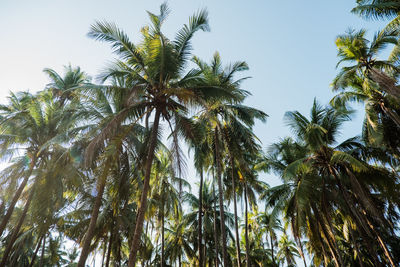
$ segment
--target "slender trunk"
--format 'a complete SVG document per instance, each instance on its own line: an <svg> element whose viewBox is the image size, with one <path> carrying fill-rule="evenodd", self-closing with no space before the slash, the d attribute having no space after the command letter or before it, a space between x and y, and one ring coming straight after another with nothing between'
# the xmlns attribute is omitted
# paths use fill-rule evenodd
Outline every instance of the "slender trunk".
<svg viewBox="0 0 400 267"><path fill-rule="evenodd" d="M43 242L41 254L41 258L39 267L43 267L44 263L45 248L46 242L46 234L43 239Z"/></svg>
<svg viewBox="0 0 400 267"><path fill-rule="evenodd" d="M222 239L222 247L224 267L228 267L227 248L226 240L225 221L224 207L223 194L223 189L221 173L221 163L219 147L219 132L217 127L215 130L215 156L218 185L220 217L220 228Z"/></svg>
<svg viewBox="0 0 400 267"><path fill-rule="evenodd" d="M39 251L44 235L42 235L38 241L37 245L31 260L29 267L32 267L36 259L38 251Z"/></svg>
<svg viewBox="0 0 400 267"><path fill-rule="evenodd" d="M145 174L142 195L141 193L140 206L138 212L136 224L129 255L128 267L134 267L135 265L140 243L140 239L143 229L143 225L147 204L147 197L149 189L149 185L152 163L154 155L154 151L156 147L159 124L161 114L160 110L156 109L156 112L149 142L149 146L145 169Z"/></svg>
<svg viewBox="0 0 400 267"><path fill-rule="evenodd" d="M269 236L270 236L271 253L271 257L273 265L276 266L275 258L274 257L274 247L272 233L271 232Z"/></svg>
<svg viewBox="0 0 400 267"><path fill-rule="evenodd" d="M110 262L111 254L112 247L114 234L112 233L114 232L113 229L110 231L110 235L107 254L106 258L106 262L105 267L109 267Z"/></svg>
<svg viewBox="0 0 400 267"><path fill-rule="evenodd" d="M294 237L297 244L300 255L303 261L305 267L307 267L307 263L306 262L304 253L303 246L301 242L300 237L297 235L294 236Z"/></svg>
<svg viewBox="0 0 400 267"><path fill-rule="evenodd" d="M104 241L103 250L102 258L101 267L104 267L105 260L106 256L108 236L107 235Z"/></svg>
<svg viewBox="0 0 400 267"><path fill-rule="evenodd" d="M105 163L104 169L102 174L100 178L98 179L96 188L97 190L97 195L95 199L90 221L83 243L80 257L78 262L77 267L85 267L85 263L89 255L90 251L90 245L93 237L95 233L95 229L103 195L106 183L106 179L108 174L111 162L111 159L107 159Z"/></svg>
<svg viewBox="0 0 400 267"><path fill-rule="evenodd" d="M198 221L198 244L199 262L199 266L202 267L203 267L203 261L202 242L202 220L203 200L202 195L203 187L203 171L201 167L200 173L200 177L199 196L199 202Z"/></svg>
<svg viewBox="0 0 400 267"><path fill-rule="evenodd" d="M215 185L213 182L213 188L214 208L213 212L214 220L213 227L214 225L214 234L215 252L215 266L217 267L219 266L219 262L218 258L219 254L219 240L217 236L217 224L216 207L216 200L215 189Z"/></svg>
<svg viewBox="0 0 400 267"><path fill-rule="evenodd" d="M1 237L9 221L14 210L15 206L21 195L33 171L33 169L36 163L36 162L35 158L31 163L28 171L22 182L15 193L9 206L6 213L3 218L0 225L0 237Z"/></svg>
<svg viewBox="0 0 400 267"><path fill-rule="evenodd" d="M240 248L240 240L238 222L237 207L236 188L234 170L234 162L232 157L229 159L231 160L232 176L232 190L233 194L234 214L235 225L236 241L236 247L237 261L238 267L242 266L241 265Z"/></svg>
<svg viewBox="0 0 400 267"><path fill-rule="evenodd" d="M247 189L247 184L245 181L245 188L244 192L245 196L245 233L246 251L246 266L248 267L250 266L249 257L249 246L248 229L248 206Z"/></svg>
<svg viewBox="0 0 400 267"><path fill-rule="evenodd" d="M161 227L161 267L164 267L165 265L164 245L165 240L164 239L164 219L165 221L164 214L164 200L162 196L162 210Z"/></svg>
<svg viewBox="0 0 400 267"><path fill-rule="evenodd" d="M14 229L8 244L4 252L2 261L0 263L0 267L4 267L6 265L8 258L10 252L18 236L21 227L24 221L26 216L34 194L36 186L34 185L32 188L24 207L23 211L17 225Z"/></svg>

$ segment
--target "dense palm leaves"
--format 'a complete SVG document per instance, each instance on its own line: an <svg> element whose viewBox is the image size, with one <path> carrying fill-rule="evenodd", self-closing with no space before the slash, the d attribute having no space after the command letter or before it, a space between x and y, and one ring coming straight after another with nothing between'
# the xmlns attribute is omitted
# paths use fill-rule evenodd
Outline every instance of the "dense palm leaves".
<svg viewBox="0 0 400 267"><path fill-rule="evenodd" d="M399 16L400 6L397 1L358 1L354 12L365 17L394 19L368 42L366 30L350 31L337 37L336 43L341 70L332 83L336 95L328 106L322 106L315 99L308 117L297 111L286 112L285 121L294 135L271 145L265 153L253 129L257 120L265 122L267 114L244 103L250 93L242 88L245 77L238 76L249 68L245 62L239 61L224 67L219 54L215 53L209 64L192 54L191 39L197 31L209 31L207 11L199 10L170 40L161 29L170 12L166 4L162 4L158 15L148 12L150 23L141 29L141 40L134 44L125 32L112 23L102 21L92 25L88 34L93 39L110 44L117 58L102 71L96 85L80 68L66 67L63 76L51 69L44 69L50 80L43 91L33 94L27 92L11 93L6 104L0 106L0 158L8 164L1 172L0 191L0 266L93 266L101 260L101 266L202 266L294 266L301 262L305 266L396 266L400 264L399 212L400 90L397 84L400 76ZM365 104L365 119L361 136L343 140L340 134L353 113L348 104L353 101ZM263 172L276 174L283 183L270 188L262 179ZM193 161L197 177L187 177L188 157ZM387 60L378 58L389 46L391 53ZM187 154L182 148L183 143L189 148Z"/></svg>

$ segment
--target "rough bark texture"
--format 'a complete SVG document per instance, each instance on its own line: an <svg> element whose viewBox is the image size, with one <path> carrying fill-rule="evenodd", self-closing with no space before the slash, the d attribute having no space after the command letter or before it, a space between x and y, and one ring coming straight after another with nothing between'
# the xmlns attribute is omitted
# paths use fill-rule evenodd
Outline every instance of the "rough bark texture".
<svg viewBox="0 0 400 267"><path fill-rule="evenodd" d="M149 142L149 146L145 169L145 175L143 189L140 202L140 206L138 211L137 222L136 220L135 230L130 250L128 265L128 267L134 267L135 265L140 243L140 238L143 230L143 226L144 218L147 206L147 197L149 189L149 185L152 163L154 155L154 151L157 143L157 136L160 118L160 112L157 108L156 112L153 126Z"/></svg>

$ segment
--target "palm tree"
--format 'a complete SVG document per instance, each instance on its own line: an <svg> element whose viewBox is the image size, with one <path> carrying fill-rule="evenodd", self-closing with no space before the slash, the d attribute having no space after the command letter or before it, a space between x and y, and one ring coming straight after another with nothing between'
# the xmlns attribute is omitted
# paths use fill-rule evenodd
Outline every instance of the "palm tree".
<svg viewBox="0 0 400 267"><path fill-rule="evenodd" d="M279 241L279 250L277 254L277 256L282 262L286 261L287 266L290 267L294 267L295 265L295 257L299 257L298 252L294 242L290 241L289 237L285 234L283 235L282 235Z"/></svg>
<svg viewBox="0 0 400 267"><path fill-rule="evenodd" d="M331 147L336 141L336 137L340 127L343 122L349 119L349 111L345 109L341 109L323 108L314 101L310 120L298 112L288 112L286 116L288 124L299 138L304 141L309 151L306 157L295 161L288 166L285 171L288 174L295 175L308 169L322 177L322 205L320 213L314 203L311 207L317 221L326 221L328 228L320 224L322 230L325 231L325 237L332 236L332 243L328 244L333 255L337 255L336 265L340 265L342 261L340 256L337 252L337 243L332 234L332 226L330 223L330 213L328 204L330 200L324 195L330 190L337 188L337 192L342 198L344 202L336 204L341 208L345 209L354 219L361 231L366 234L365 239L370 238L372 233L378 236L378 243L384 252L385 256L392 266L394 266L393 259L386 245L381 238L379 233L365 214L367 210L374 216L376 220L386 225L387 223L382 213L374 202L371 193L367 188L357 177L359 173L365 172L372 168L366 163L360 161L347 152L354 140L349 140L335 147ZM334 187L327 187L324 183L334 183ZM349 193L354 192L357 197L356 201ZM356 208L354 201L358 202L360 207Z"/></svg>
<svg viewBox="0 0 400 267"><path fill-rule="evenodd" d="M79 104L60 106L55 100L51 92L46 90L35 96L28 93L24 93L17 95L12 94L10 98L10 105L2 105L3 112L1 125L2 129L2 146L3 156L14 152L11 150L22 150L26 158L30 160L28 170L23 172L12 173L5 179L18 179L24 177L13 197L0 226L0 232L2 234L24 189L29 186L29 195L26 200L23 212L18 222L14 228L12 236L4 254L1 265L5 264L9 253L16 239L38 187L39 180L44 179L52 172L51 165L51 160L58 161L55 168L59 170L67 166L71 161L64 154L66 151L62 144L65 140L72 137L71 130L74 128L79 116L76 110ZM41 168L44 173L39 177L36 173L32 183L28 186L28 181L36 168L37 173ZM20 163L16 162L14 166L21 167ZM59 177L66 177L62 175Z"/></svg>
<svg viewBox="0 0 400 267"><path fill-rule="evenodd" d="M61 106L64 105L65 101L70 101L74 99L79 99L77 93L78 89L83 86L88 85L90 81L90 77L78 67L74 68L70 65L64 67L65 71L64 72L64 76L62 77L55 71L53 69L47 68L43 70L49 77L51 81L45 88L51 90L54 96L59 102Z"/></svg>
<svg viewBox="0 0 400 267"><path fill-rule="evenodd" d="M239 88L240 84L245 78L233 80L235 73L248 69L246 62L236 62L223 70L221 59L218 53L215 53L211 62L211 64L207 64L199 59L194 57L194 61L202 72L208 84L224 88L238 97L229 101L224 101L220 99L214 99L203 103L203 109L196 115L201 125L205 125L207 132L207 139L210 145L213 149L214 164L216 171L216 176L218 184L218 188L220 205L220 218L221 216L220 229L221 233L225 233L225 229L223 204L222 168L222 160L226 150L229 157L232 170L234 169L234 150L239 151L239 147L234 148L235 142L254 145L251 139L254 135L251 130L256 118L264 122L267 115L263 112L240 104L249 93ZM222 235L224 266L228 265L227 259L226 236ZM236 208L236 199L235 190L233 190L234 198L235 213L237 213ZM237 250L238 260L240 260L240 249L237 241ZM237 232L237 216L235 216L236 220L236 234ZM236 176L232 174L233 183Z"/></svg>
<svg viewBox="0 0 400 267"><path fill-rule="evenodd" d="M264 212L259 214L258 215L258 222L264 229L266 236L266 241L269 242L271 257L272 264L275 266L277 264L275 258L274 253L275 247L277 243L277 235L276 231L282 230L282 228L279 219L271 213Z"/></svg>
<svg viewBox="0 0 400 267"><path fill-rule="evenodd" d="M397 1L389 0L357 0L357 6L351 10L352 12L361 16L368 19L370 18L377 19L393 19L389 23L385 28L386 31L395 30L399 29L400 22L400 18L399 14L400 10L400 5Z"/></svg>
<svg viewBox="0 0 400 267"><path fill-rule="evenodd" d="M398 101L400 96L400 90L396 85L396 81L391 74L398 72L398 69L393 62L395 62L397 57L397 51L396 46L388 60L381 60L377 58L378 53L382 52L389 44L397 45L398 41L397 37L394 36L392 32L380 32L376 34L371 42L365 38L366 30L357 31L351 30L345 34L337 36L336 45L338 49L338 56L340 59L337 65L338 66L344 63L356 63L353 65L343 67L335 79L334 84L341 84L342 79L345 81L356 75L369 79L379 85L379 89L385 93L393 97Z"/></svg>
<svg viewBox="0 0 400 267"><path fill-rule="evenodd" d="M116 116L93 141L91 148L97 147L106 136L111 136L116 125L125 120L127 113L134 110L138 119L146 117L146 122L153 113L153 125L148 142L147 155L144 167L144 180L137 220L131 246L130 257L128 266L133 267L135 263L147 204L147 197L149 189L150 176L154 153L156 146L160 120L164 120L177 125L175 129L185 129L182 115L186 113L190 104L197 104L201 99L213 97L232 97L232 95L215 87L211 87L203 83L199 72L195 70L185 71L186 64L190 56L191 46L190 42L195 32L200 30L208 31L207 11L203 10L192 16L189 21L178 33L176 40L171 41L161 32L161 27L169 13L167 5L162 3L159 16L149 12L151 25L142 29L143 40L138 46L131 42L126 34L112 23L104 22L98 22L94 24L89 32L89 36L97 40L110 43L115 52L120 58L114 65L103 73L102 77L104 81L112 77L118 77L126 82L126 89L129 93L124 109ZM81 255L79 267L83 267L88 253Z"/></svg>

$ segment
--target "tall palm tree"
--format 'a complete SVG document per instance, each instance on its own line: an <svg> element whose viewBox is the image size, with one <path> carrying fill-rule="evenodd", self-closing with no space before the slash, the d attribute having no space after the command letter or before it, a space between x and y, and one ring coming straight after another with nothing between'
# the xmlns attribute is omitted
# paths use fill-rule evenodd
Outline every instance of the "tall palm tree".
<svg viewBox="0 0 400 267"><path fill-rule="evenodd" d="M136 45L130 41L127 35L113 24L106 22L98 22L93 25L88 35L97 40L110 43L114 51L120 58L116 63L103 73L102 77L104 81L111 77L118 77L126 81L126 89L129 93L124 109L104 129L93 142L91 148L102 143L99 141L113 134L112 129L126 118L127 113L134 110L138 119L146 116L146 120L154 113L153 124L148 142L147 155L144 167L144 179L135 231L132 240L128 267L133 267L135 263L143 226L144 216L146 210L151 168L156 147L160 121L163 120L176 125L185 123L181 116L188 111L189 105L198 103L201 99L213 97L232 97L232 95L215 87L211 87L203 83L199 72L195 70L186 71L186 66L191 53L191 40L194 34L200 30L207 31L209 28L206 10L202 10L191 17L188 24L179 31L175 40L171 41L162 33L161 27L170 12L166 4L161 4L159 16L148 12L152 24L142 29L143 40L140 44ZM88 254L83 254L78 267L83 267ZM185 129L184 124L174 129Z"/></svg>
<svg viewBox="0 0 400 267"><path fill-rule="evenodd" d="M207 83L213 86L217 86L229 91L238 97L229 101L221 99L214 99L203 103L201 111L196 115L201 124L206 126L207 132L207 139L213 150L214 163L218 185L219 198L220 204L220 215L221 219L220 226L220 233L225 233L224 213L223 206L223 195L222 176L223 168L222 163L225 152L229 155L230 163L234 170L234 152L233 147L236 142L243 142L247 144L253 143L251 141L246 143L243 141L245 136L249 138L253 137L251 129L257 118L264 122L267 115L263 112L254 108L251 108L240 104L249 93L240 88L241 83L245 78L234 80L234 75L239 72L248 69L246 62L237 62L224 69L219 54L215 53L210 65L197 58L193 58L195 62L204 76ZM226 238L223 234L222 239L224 266L228 265L227 255ZM240 259L239 247L238 242L236 246L237 250L238 260ZM240 141L233 136L235 132L238 137L243 137ZM234 189L234 204L236 207L235 191ZM237 231L237 219L236 219L235 227ZM233 184L235 178L232 174ZM235 207L235 214L237 212Z"/></svg>
<svg viewBox="0 0 400 267"><path fill-rule="evenodd" d="M29 178L34 174L34 170L38 171L39 169L46 170L49 174L51 170L49 162L60 160L64 164L63 157L65 150L62 145L65 140L72 137L71 132L80 116L76 111L79 104L61 106L55 100L51 91L46 90L35 96L28 93L24 93L17 95L12 94L10 98L10 105L3 105L1 108L3 112L0 124L2 128L2 154L8 156L13 154L12 150L22 150L26 158L30 161L28 170L18 174L19 176L12 172L10 174L15 175L5 179L16 179L23 178L8 207L7 211L0 224L0 232L2 234L12 214L16 204L25 188L29 186L29 195L27 199L22 213L16 226L14 227L12 236L4 254L1 265L5 264L9 253L16 239L35 194L40 179L44 178L36 174L31 184L28 185ZM58 163L58 168L62 168Z"/></svg>
<svg viewBox="0 0 400 267"><path fill-rule="evenodd" d="M321 211L312 203L311 207L316 219L322 222L326 220L327 224L320 224L321 228L325 233L327 240L332 236L331 242L327 242L334 257L337 266L343 263L337 247L337 243L332 233L332 228L330 217L329 199L325 194L332 190L337 190L337 194L342 198L343 202L336 205L351 215L354 219L361 231L365 234L364 238L367 240L372 237L371 234L378 235L378 240L377 244L381 247L388 262L394 267L393 259L387 246L383 241L381 235L371 221L366 215L366 211L370 212L374 216L375 220L387 225L387 222L382 213L374 202L373 197L367 186L361 182L358 177L360 173L366 172L373 168L366 163L355 158L348 152L348 148L354 143L354 139L348 140L341 144L335 147L332 146L336 141L338 131L343 122L349 119L349 111L345 109L340 109L324 108L320 106L314 101L310 120L298 112L289 112L286 114L287 122L295 134L305 143L308 150L306 157L296 160L285 169L286 175L295 175L308 169L322 178L321 198ZM335 185L327 187L326 183ZM357 209L354 200L358 203ZM354 192L353 196L348 192ZM356 199L352 198L356 195Z"/></svg>

